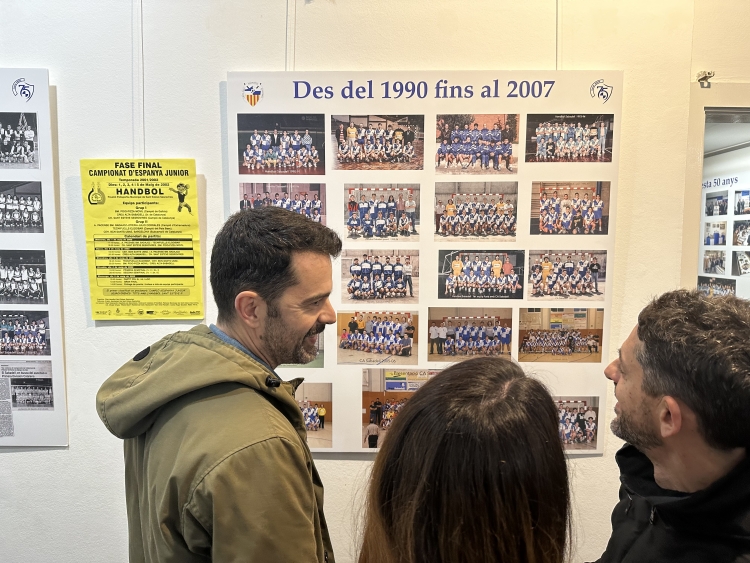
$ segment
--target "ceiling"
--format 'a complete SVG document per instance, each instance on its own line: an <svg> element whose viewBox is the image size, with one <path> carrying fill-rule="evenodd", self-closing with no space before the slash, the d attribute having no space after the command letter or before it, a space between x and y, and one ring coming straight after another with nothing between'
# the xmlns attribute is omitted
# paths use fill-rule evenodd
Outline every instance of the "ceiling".
<svg viewBox="0 0 750 563"><path fill-rule="evenodd" d="M704 155L708 157L723 153L750 145L750 108L706 108L706 120L704 138Z"/></svg>

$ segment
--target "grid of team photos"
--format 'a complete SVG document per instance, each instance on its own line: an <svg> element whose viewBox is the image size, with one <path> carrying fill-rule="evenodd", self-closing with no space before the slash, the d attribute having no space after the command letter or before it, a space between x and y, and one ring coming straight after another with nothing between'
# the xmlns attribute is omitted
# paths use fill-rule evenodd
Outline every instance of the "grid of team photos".
<svg viewBox="0 0 750 563"><path fill-rule="evenodd" d="M387 239L405 241L413 243L419 242L420 208L420 184L344 184L346 199L344 213L344 221L347 239Z"/></svg>
<svg viewBox="0 0 750 563"><path fill-rule="evenodd" d="M438 299L522 299L524 283L524 251L520 250L439 250L438 255Z"/></svg>
<svg viewBox="0 0 750 563"><path fill-rule="evenodd" d="M384 311L369 311L337 312L337 332L339 336L338 351L338 363L360 365L364 364L389 366L394 365L416 365L418 361L419 337L419 314L415 311L388 310Z"/></svg>
<svg viewBox="0 0 750 563"><path fill-rule="evenodd" d="M336 147L332 168L342 170L422 170L424 166L424 115L332 115L330 121L330 138L332 145Z"/></svg>
<svg viewBox="0 0 750 563"><path fill-rule="evenodd" d="M237 160L240 174L248 174L319 175L325 174L325 147L324 114L237 114L237 133L239 152Z"/></svg>
<svg viewBox="0 0 750 563"><path fill-rule="evenodd" d="M435 184L435 240L464 240L515 241L517 227L516 214L518 195L518 182L441 182Z"/></svg>
<svg viewBox="0 0 750 563"><path fill-rule="evenodd" d="M435 172L441 174L469 174L473 175L494 174L512 174L517 172L519 130L520 118L519 114L437 114L436 135Z"/></svg>
<svg viewBox="0 0 750 563"><path fill-rule="evenodd" d="M532 182L530 234L595 235L608 235L609 218L610 182L598 181L600 182Z"/></svg>
<svg viewBox="0 0 750 563"><path fill-rule="evenodd" d="M610 114L531 114L527 116L526 133L526 162L540 162L557 163L574 162L578 163L593 162L611 162L612 154L614 115Z"/></svg>
<svg viewBox="0 0 750 563"><path fill-rule="evenodd" d="M703 219L701 237L701 263L699 268L698 289L705 294L712 295L736 294L739 281L742 295L750 284L750 253L747 249L750 245L750 191L739 189L731 190L722 189L704 192Z"/></svg>
<svg viewBox="0 0 750 563"><path fill-rule="evenodd" d="M379 448L387 433L390 426L397 417L403 407L415 392L430 379L442 370L428 370L406 369L392 370L380 368L363 368L362 373L362 448L371 449Z"/></svg>
<svg viewBox="0 0 750 563"><path fill-rule="evenodd" d="M562 410L572 414L561 418L561 441L570 453L602 452L596 429L604 385L601 373L611 291L607 287L613 239L616 186L619 101L590 99L587 83L582 102L567 101L559 108L587 108L577 113L540 114L543 99L516 98L504 113L490 113L499 106L486 99L432 99L434 79L424 100L391 94L392 99L344 98L347 89L396 83L390 77L321 76L319 84L333 84L333 98L284 98L281 88L269 89L283 79L272 73L237 73L236 83L264 81L264 96L251 107L241 95L228 97L229 136L233 144L237 120L237 146L230 144L230 174L239 187L238 210L274 205L311 216L318 200L322 223L336 230L342 240L342 251L332 262L332 302L337 322L325 331L328 353L324 355L321 336L318 358L306 366L282 366L284 380L304 375L305 381L295 395L308 431L308 444L323 451L365 451L379 448L390 427L413 393L450 364L479 356L511 359L548 384ZM306 131L318 151L318 166L304 166L305 157L282 160L282 148L296 150L295 131L304 139ZM516 77L495 73L484 82L503 84ZM570 243L572 235L592 235L585 244ZM588 430L577 415L580 410L593 419ZM294 107L295 115L283 115L284 107ZM338 401L333 429L333 400ZM733 232L728 221L724 233ZM321 184L290 183L296 180Z"/></svg>
<svg viewBox="0 0 750 563"><path fill-rule="evenodd" d="M607 250L548 250L529 250L529 260L527 286L529 300L555 300L572 299L584 301L604 301L607 266Z"/></svg>
<svg viewBox="0 0 750 563"><path fill-rule="evenodd" d="M394 304L417 304L419 292L419 251L406 249L344 249L341 254L341 283L342 301L349 300L375 303L379 305L383 303Z"/></svg>
<svg viewBox="0 0 750 563"><path fill-rule="evenodd" d="M462 307L430 307L428 311L429 341L428 360L442 362L455 362L478 356L511 356L511 344L513 336L512 323L512 308Z"/></svg>
<svg viewBox="0 0 750 563"><path fill-rule="evenodd" d="M37 121L37 117L35 113L0 112L0 169L39 169L39 155Z"/></svg>
<svg viewBox="0 0 750 563"><path fill-rule="evenodd" d="M291 212L303 215L316 222L326 224L327 209L326 204L326 184L299 183L239 183L239 210L254 209L273 206L285 209Z"/></svg>

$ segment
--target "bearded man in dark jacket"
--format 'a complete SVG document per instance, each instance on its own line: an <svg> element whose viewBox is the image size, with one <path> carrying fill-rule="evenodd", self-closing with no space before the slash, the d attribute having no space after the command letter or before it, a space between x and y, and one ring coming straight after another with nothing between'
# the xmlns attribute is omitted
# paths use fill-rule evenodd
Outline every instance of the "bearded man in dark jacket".
<svg viewBox="0 0 750 563"><path fill-rule="evenodd" d="M746 456L750 439L750 348L750 302L733 296L705 297L695 291L675 290L656 298L639 314L638 323L619 351L618 358L607 367L604 374L614 383L617 402L611 428L614 434L628 442L615 456L621 471L620 501L612 513L612 536L599 563L736 563L750 561L750 459Z"/></svg>

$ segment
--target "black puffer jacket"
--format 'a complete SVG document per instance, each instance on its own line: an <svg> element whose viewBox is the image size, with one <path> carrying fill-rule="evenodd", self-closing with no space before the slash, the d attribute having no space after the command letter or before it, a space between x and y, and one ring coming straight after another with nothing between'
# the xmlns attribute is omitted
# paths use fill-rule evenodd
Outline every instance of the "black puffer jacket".
<svg viewBox="0 0 750 563"><path fill-rule="evenodd" d="M615 455L621 474L620 501L612 512L612 534L606 550L597 563L750 563L750 456L741 462L733 471L704 490L691 494L680 493L660 488L655 482L653 465L647 457L633 446L627 444Z"/></svg>

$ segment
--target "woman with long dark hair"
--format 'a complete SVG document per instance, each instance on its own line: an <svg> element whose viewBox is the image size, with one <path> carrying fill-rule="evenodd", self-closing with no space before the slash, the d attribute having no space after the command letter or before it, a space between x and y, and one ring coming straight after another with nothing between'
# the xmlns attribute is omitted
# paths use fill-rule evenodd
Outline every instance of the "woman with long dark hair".
<svg viewBox="0 0 750 563"><path fill-rule="evenodd" d="M388 430L374 465L367 503L363 545L358 563L561 563L565 559L570 533L570 503L567 467L558 432L558 411L549 393L541 382L527 376L517 364L502 358L474 358L449 367L418 390L405 405Z"/></svg>

